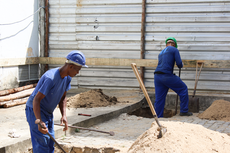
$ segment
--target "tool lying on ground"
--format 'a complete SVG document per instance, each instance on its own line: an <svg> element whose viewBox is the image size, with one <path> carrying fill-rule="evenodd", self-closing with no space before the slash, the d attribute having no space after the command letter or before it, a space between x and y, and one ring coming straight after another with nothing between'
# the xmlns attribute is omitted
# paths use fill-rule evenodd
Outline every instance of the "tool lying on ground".
<svg viewBox="0 0 230 153"><path fill-rule="evenodd" d="M73 128L85 130L93 131L102 133L111 134L109 135L114 136L115 135L113 131L107 132L93 129L85 128L76 126L72 126L68 125L68 127ZM63 126L65 125L55 124L54 122L54 125Z"/></svg>
<svg viewBox="0 0 230 153"><path fill-rule="evenodd" d="M156 113L151 101L144 85L142 80L141 79L141 78L135 63L132 63L131 65L133 70L140 85L142 90L149 105L154 118L156 122L159 127L158 127L157 131L159 131L159 135L156 136L159 138L163 137L163 136L167 131L166 127L164 127L160 124Z"/></svg>
<svg viewBox="0 0 230 153"><path fill-rule="evenodd" d="M65 151L60 145L48 131L47 135L49 135L49 136L57 145L64 153L67 153ZM37 124L42 128L44 128L42 124L40 123L40 119L36 119L35 124Z"/></svg>
<svg viewBox="0 0 230 153"><path fill-rule="evenodd" d="M189 98L189 111L191 112L198 113L199 111L199 98L197 98L195 97L196 89L199 78L201 71L202 68L204 64L203 62L197 62L196 65L196 73L195 82L194 91L192 97ZM198 65L200 65L200 68L199 73L197 78L197 75Z"/></svg>
<svg viewBox="0 0 230 153"><path fill-rule="evenodd" d="M177 114L178 99L179 95L177 93L176 102L175 115ZM181 73L181 68L179 68L179 78Z"/></svg>
<svg viewBox="0 0 230 153"><path fill-rule="evenodd" d="M86 114L79 113L78 115L85 116L90 116L92 115Z"/></svg>

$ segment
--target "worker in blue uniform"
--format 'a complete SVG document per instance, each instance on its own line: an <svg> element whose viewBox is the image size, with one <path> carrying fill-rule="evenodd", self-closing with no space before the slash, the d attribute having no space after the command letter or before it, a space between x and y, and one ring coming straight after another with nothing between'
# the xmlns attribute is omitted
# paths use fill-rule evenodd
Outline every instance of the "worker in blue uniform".
<svg viewBox="0 0 230 153"><path fill-rule="evenodd" d="M179 95L180 99L180 115L183 116L189 116L194 115L190 112L188 112L188 101L189 103L188 90L186 84L177 76L173 74L174 65L176 64L178 68L182 68L183 66L179 51L177 48L177 42L175 38L174 37L170 37L165 40L166 46L167 47L163 49L158 56L158 65L154 73L155 94L155 101L154 106L158 117L163 117L166 95L167 95L169 88L176 92Z"/></svg>
<svg viewBox="0 0 230 153"><path fill-rule="evenodd" d="M29 123L32 144L33 148L33 153L54 153L54 141L47 135L48 131L54 138L54 132L53 113L54 109L59 105L59 108L62 115L61 120L61 124L65 123L64 131L68 129L68 124L66 116L66 92L71 88L70 84L71 78L78 74L82 67L88 67L85 64L85 58L84 54L78 51L74 50L67 55L67 59L65 63L62 67L51 69L44 73L40 79L36 87L33 92L30 96L26 104L26 109L25 109L28 125ZM38 124L34 124L36 119L40 119L40 123L46 128L41 128Z"/></svg>

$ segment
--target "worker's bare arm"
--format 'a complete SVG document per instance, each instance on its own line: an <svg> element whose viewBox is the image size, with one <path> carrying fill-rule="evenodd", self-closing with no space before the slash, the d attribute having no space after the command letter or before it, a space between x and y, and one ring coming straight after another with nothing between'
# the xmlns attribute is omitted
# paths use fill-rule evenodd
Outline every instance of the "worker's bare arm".
<svg viewBox="0 0 230 153"><path fill-rule="evenodd" d="M38 126L39 131L44 134L45 134L49 131L48 130L44 122L42 121L41 116L40 104L41 100L46 96L40 92L38 92L34 98L33 103L33 109L36 119L40 119L40 123L46 128L40 128L42 127Z"/></svg>
<svg viewBox="0 0 230 153"><path fill-rule="evenodd" d="M66 127L62 130L65 131L68 129L68 124L66 116L66 107L67 101L66 96L66 92L65 92L62 97L59 103L59 108L62 115L62 117L60 121L61 121L61 126L64 122L65 126Z"/></svg>

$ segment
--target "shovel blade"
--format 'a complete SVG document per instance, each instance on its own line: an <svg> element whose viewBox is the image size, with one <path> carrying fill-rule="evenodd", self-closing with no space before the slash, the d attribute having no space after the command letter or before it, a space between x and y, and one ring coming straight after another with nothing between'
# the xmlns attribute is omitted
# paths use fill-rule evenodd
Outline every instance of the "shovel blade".
<svg viewBox="0 0 230 153"><path fill-rule="evenodd" d="M199 98L194 97L190 97L189 100L189 112L198 113L199 113Z"/></svg>

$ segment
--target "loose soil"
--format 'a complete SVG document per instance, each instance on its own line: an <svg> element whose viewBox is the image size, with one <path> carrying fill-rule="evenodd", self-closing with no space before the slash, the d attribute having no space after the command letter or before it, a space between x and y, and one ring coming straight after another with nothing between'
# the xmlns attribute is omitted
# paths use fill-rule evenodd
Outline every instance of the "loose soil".
<svg viewBox="0 0 230 153"><path fill-rule="evenodd" d="M224 134L207 129L202 126L188 123L176 122L164 122L166 121L160 123L166 127L167 127L167 131L161 139L157 139L157 135L160 133L157 130L158 125L153 122L151 128L145 132L140 136L138 138L132 145L127 153L183 153L214 152L228 153L230 149L230 137L226 134Z"/></svg>
<svg viewBox="0 0 230 153"><path fill-rule="evenodd" d="M101 107L105 107L109 105L114 105L119 102L118 101L116 97L112 96L112 97L105 95L102 91L102 89L94 89L78 94L77 94L74 96L67 98L67 107L70 108L80 108L84 107L84 108Z"/></svg>
<svg viewBox="0 0 230 153"><path fill-rule="evenodd" d="M221 100L216 100L216 102L215 100L209 108L208 108L202 113L197 116L201 119L215 120L230 121L230 103L229 101Z"/></svg>

